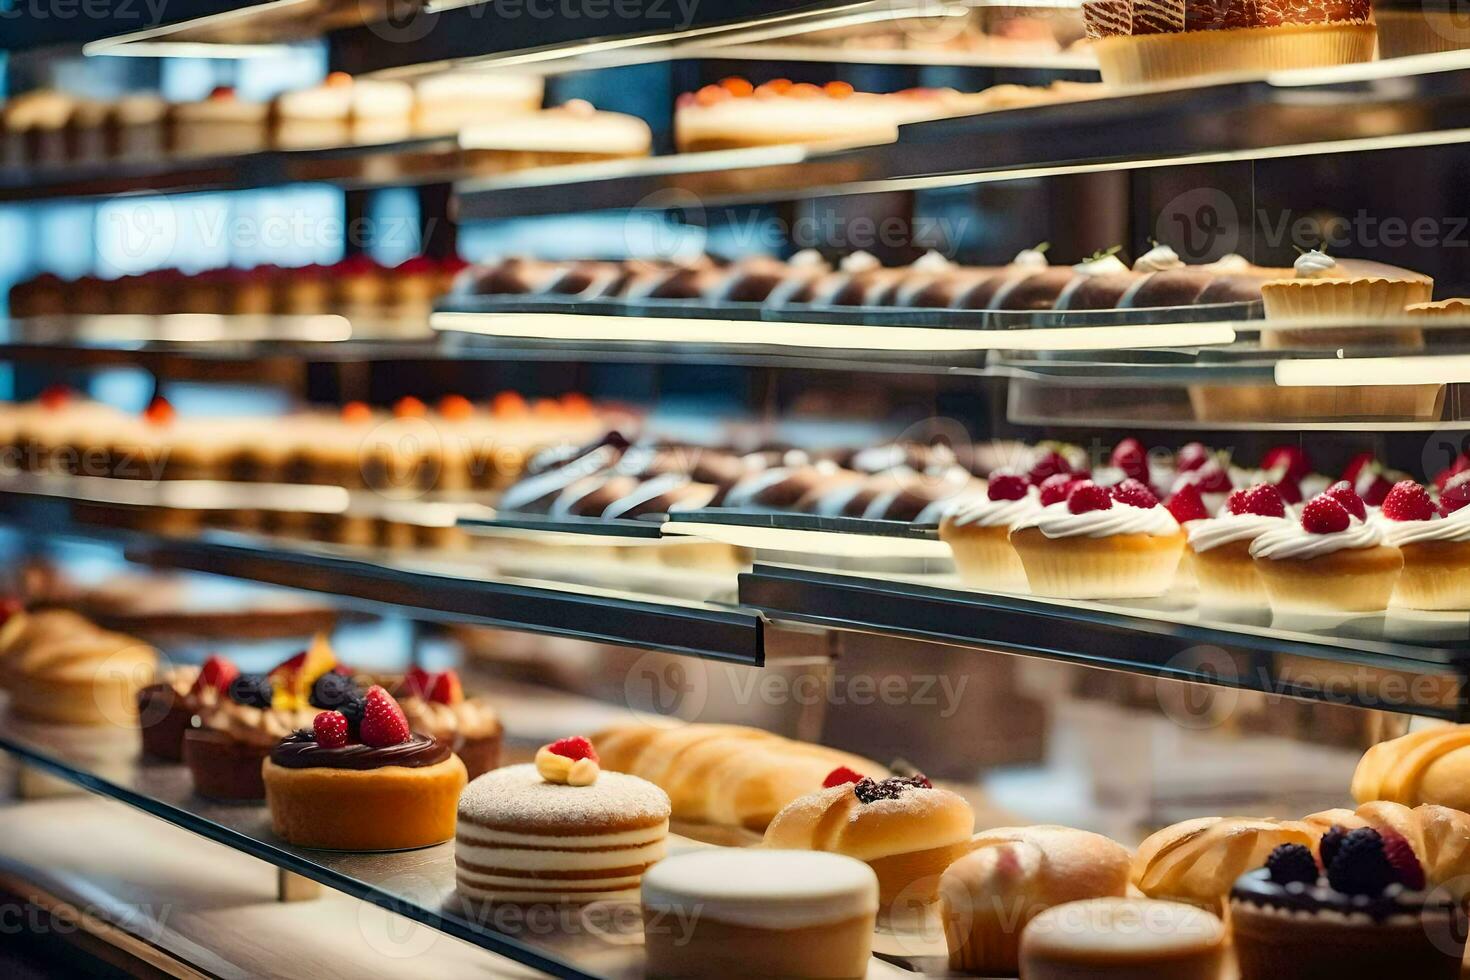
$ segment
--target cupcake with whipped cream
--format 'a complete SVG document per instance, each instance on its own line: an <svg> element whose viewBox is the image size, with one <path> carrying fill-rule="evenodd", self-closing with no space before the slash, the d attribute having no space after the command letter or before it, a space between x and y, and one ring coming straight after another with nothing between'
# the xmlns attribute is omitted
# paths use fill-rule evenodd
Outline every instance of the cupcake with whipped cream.
<svg viewBox="0 0 1470 980"><path fill-rule="evenodd" d="M1391 600L1394 606L1412 609L1441 611L1470 609L1470 476L1462 475L1448 483L1437 505L1424 487L1411 480L1401 481L1392 488L1374 519L1383 532L1386 543L1401 550L1404 565Z"/></svg>
<svg viewBox="0 0 1470 980"><path fill-rule="evenodd" d="M409 670L391 692L403 711L411 730L444 741L464 763L471 779L500 765L503 729L496 711L484 698L465 696L458 674L453 669L433 674L415 666Z"/></svg>
<svg viewBox="0 0 1470 980"><path fill-rule="evenodd" d="M1043 596L1080 599L1148 597L1162 595L1172 586L1184 549L1186 533L1148 487L1130 478L1108 491L1091 480L1078 480L1069 487L1065 500L1050 504L1016 522L1009 538L1023 565L1031 592Z"/></svg>
<svg viewBox="0 0 1470 980"><path fill-rule="evenodd" d="M1190 521L1187 526L1189 564L1194 573L1202 605L1218 608L1262 609L1269 603L1265 588L1250 553L1250 546L1261 534L1290 524L1289 513L1281 493L1268 482L1232 492L1218 517Z"/></svg>
<svg viewBox="0 0 1470 980"><path fill-rule="evenodd" d="M978 588L1012 592L1025 592L1028 588L1026 573L1019 556L1010 541L1011 527L1042 510L1037 490L1023 474L1000 471L990 475L985 495L968 499L954 507L939 523L939 537L951 548L959 575L966 584Z"/></svg>
<svg viewBox="0 0 1470 980"><path fill-rule="evenodd" d="M1387 265L1365 262L1339 262L1319 249L1304 251L1294 263L1294 277L1267 281L1261 286L1267 320L1334 321L1332 328L1270 329L1262 331L1262 346L1269 348L1302 347L1332 347L1351 345L1423 346L1422 331L1411 328L1387 329L1362 329L1361 322L1403 317L1406 306L1428 302L1432 298L1433 280L1427 276Z"/></svg>
<svg viewBox="0 0 1470 980"><path fill-rule="evenodd" d="M1366 505L1349 486L1341 482L1304 504L1298 521L1282 524L1256 536L1249 550L1264 585L1273 613L1372 613L1385 611L1405 563L1400 549L1387 543L1379 520L1368 520Z"/></svg>

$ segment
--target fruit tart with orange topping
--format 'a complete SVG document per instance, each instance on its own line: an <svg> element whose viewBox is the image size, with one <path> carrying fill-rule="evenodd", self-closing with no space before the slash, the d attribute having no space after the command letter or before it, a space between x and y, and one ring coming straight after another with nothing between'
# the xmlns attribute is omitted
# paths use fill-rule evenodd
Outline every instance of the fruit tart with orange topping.
<svg viewBox="0 0 1470 980"><path fill-rule="evenodd" d="M227 695L231 685L241 672L232 661L218 655L211 655L202 667L182 665L167 671L158 682L141 689L136 696L143 753L151 758L174 762L182 761L184 736L193 725L193 719L203 712L211 711Z"/></svg>
<svg viewBox="0 0 1470 980"><path fill-rule="evenodd" d="M500 765L503 729L496 712L484 698L465 696L458 674L453 669L433 674L415 666L407 672L399 683L389 687L407 718L412 730L446 742L464 763L471 779Z"/></svg>
<svg viewBox="0 0 1470 980"><path fill-rule="evenodd" d="M325 709L355 710L362 698L346 669L339 665L325 637L318 636L310 648L283 662L267 674L241 674L233 678L222 696L209 707L200 706L197 725L184 734L182 756L193 777L195 790L202 796L229 801L256 801L266 796L261 774L262 763L279 740L297 730L310 727L316 714Z"/></svg>
<svg viewBox="0 0 1470 980"><path fill-rule="evenodd" d="M374 685L348 709L317 712L310 725L285 737L274 746L261 769L275 833L296 846L351 851L394 850L425 847L454 837L457 801L467 782L465 766L444 741L412 731L402 709L383 687Z"/></svg>

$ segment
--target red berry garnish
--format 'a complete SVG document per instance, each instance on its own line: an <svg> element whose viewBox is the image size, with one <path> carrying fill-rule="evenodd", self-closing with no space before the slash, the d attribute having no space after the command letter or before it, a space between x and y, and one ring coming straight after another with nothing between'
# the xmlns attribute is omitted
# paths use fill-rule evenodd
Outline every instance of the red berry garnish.
<svg viewBox="0 0 1470 980"><path fill-rule="evenodd" d="M1367 513L1364 499L1345 481L1339 481L1328 488L1323 495L1335 500L1350 514L1360 520L1366 520Z"/></svg>
<svg viewBox="0 0 1470 980"><path fill-rule="evenodd" d="M1118 502L1126 505L1143 509L1149 509L1159 505L1158 498L1148 486L1136 479L1128 478L1110 489L1111 496Z"/></svg>
<svg viewBox="0 0 1470 980"><path fill-rule="evenodd" d="M38 400L42 407L48 410L57 410L66 406L73 399L73 391L65 385L54 384L46 387L40 394Z"/></svg>
<svg viewBox="0 0 1470 980"><path fill-rule="evenodd" d="M1441 494L1439 508L1441 515L1446 516L1458 511L1470 504L1470 475L1461 475L1450 480Z"/></svg>
<svg viewBox="0 0 1470 980"><path fill-rule="evenodd" d="M419 666L415 666L409 668L405 673L402 685L403 696L426 698L433 683L433 675Z"/></svg>
<svg viewBox="0 0 1470 980"><path fill-rule="evenodd" d="M1169 499L1166 506L1177 522L1182 525L1190 521L1207 519L1209 515L1197 486L1192 483L1185 482Z"/></svg>
<svg viewBox="0 0 1470 980"><path fill-rule="evenodd" d="M1461 453L1450 465L1436 474L1433 481L1435 486L1442 491L1452 478L1470 470L1470 454Z"/></svg>
<svg viewBox="0 0 1470 980"><path fill-rule="evenodd" d="M318 744L324 748L341 748L349 743L349 720L339 711L323 711L316 715L313 724L313 734Z"/></svg>
<svg viewBox="0 0 1470 980"><path fill-rule="evenodd" d="M549 744L547 748L551 753L575 760L587 758L599 763L599 757L591 741L583 736L572 736L557 740Z"/></svg>
<svg viewBox="0 0 1470 980"><path fill-rule="evenodd" d="M860 782L865 776L845 766L839 766L827 775L823 782L823 788L830 788L836 786Z"/></svg>
<svg viewBox="0 0 1470 980"><path fill-rule="evenodd" d="M1069 474L1073 471L1067 459L1054 449L1048 449L1039 454L1034 461L1027 475L1033 484L1039 484L1048 478L1060 474Z"/></svg>
<svg viewBox="0 0 1470 980"><path fill-rule="evenodd" d="M1234 488L1226 468L1217 460L1211 460L1194 471L1194 481L1204 493L1228 493Z"/></svg>
<svg viewBox="0 0 1470 980"><path fill-rule="evenodd" d="M431 702L453 706L462 702L464 697L461 682L455 670L447 670L434 676L427 693L427 700Z"/></svg>
<svg viewBox="0 0 1470 980"><path fill-rule="evenodd" d="M1285 503L1294 504L1300 504L1304 498L1301 488L1298 482L1288 476L1284 476L1282 479L1272 484L1282 498Z"/></svg>
<svg viewBox="0 0 1470 980"><path fill-rule="evenodd" d="M1312 534L1327 534L1341 532L1347 530L1351 523L1351 517L1341 502L1323 493L1307 503L1302 511L1301 522L1304 529Z"/></svg>
<svg viewBox="0 0 1470 980"><path fill-rule="evenodd" d="M1404 480L1395 485L1384 500L1381 511L1385 517L1396 522L1421 521L1431 520L1436 515L1436 508L1427 490L1416 482L1411 480Z"/></svg>
<svg viewBox="0 0 1470 980"><path fill-rule="evenodd" d="M1110 464L1123 472L1126 477L1146 484L1149 479L1149 464L1147 454L1140 440L1130 437L1119 443L1111 453Z"/></svg>
<svg viewBox="0 0 1470 980"><path fill-rule="evenodd" d="M368 689L364 698L363 716L359 726L360 739L364 744L374 747L387 747L400 744L409 740L411 733L407 720L400 706L385 689L376 684Z"/></svg>
<svg viewBox="0 0 1470 980"><path fill-rule="evenodd" d="M1045 506L1065 501L1072 486L1078 481L1072 475L1063 473L1046 478L1038 487L1038 498L1040 503Z"/></svg>
<svg viewBox="0 0 1470 980"><path fill-rule="evenodd" d="M1088 480L1083 480L1073 486L1067 497L1067 506L1070 513L1079 514L1088 512L1110 510L1113 505L1113 500L1106 489Z"/></svg>
<svg viewBox="0 0 1470 980"><path fill-rule="evenodd" d="M991 474L988 481L987 495L991 501L1010 501L1023 499L1028 491L1029 483L1024 475L1001 471Z"/></svg>
<svg viewBox="0 0 1470 980"><path fill-rule="evenodd" d="M163 425L171 423L176 415L174 408L163 396L155 396L146 408L143 414L146 421L156 425Z"/></svg>
<svg viewBox="0 0 1470 980"><path fill-rule="evenodd" d="M240 675L239 669L229 660L218 655L211 655L202 667L194 685L195 690L211 689L221 694L225 693L234 679Z"/></svg>
<svg viewBox="0 0 1470 980"><path fill-rule="evenodd" d="M1240 515L1246 513L1246 498L1250 488L1242 488L1234 491L1230 494L1225 503L1225 510L1232 515Z"/></svg>
<svg viewBox="0 0 1470 980"><path fill-rule="evenodd" d="M1244 491L1243 509L1233 513L1244 513L1258 516L1282 518L1286 517L1286 507L1282 495L1276 487L1269 484L1261 484Z"/></svg>
<svg viewBox="0 0 1470 980"><path fill-rule="evenodd" d="M413 396L405 396L397 401L393 407L393 415L398 418L422 418L428 416L428 408L422 400Z"/></svg>
<svg viewBox="0 0 1470 980"><path fill-rule="evenodd" d="M1400 883L1409 890L1418 891L1424 889L1426 882L1424 870L1407 839L1392 829L1383 829L1378 832L1382 840L1384 853L1397 875Z"/></svg>
<svg viewBox="0 0 1470 980"><path fill-rule="evenodd" d="M1353 457L1346 466L1342 474L1342 479L1352 484L1356 484L1358 478L1365 468L1376 465L1376 455L1372 452L1363 452Z"/></svg>
<svg viewBox="0 0 1470 980"><path fill-rule="evenodd" d="M19 598L12 596L6 596L0 599L0 625L2 625L12 617L24 611L24 604Z"/></svg>
<svg viewBox="0 0 1470 980"><path fill-rule="evenodd" d="M1279 474L1289 478L1294 482L1299 482L1311 472L1312 468L1311 460L1304 449L1299 446L1283 445L1269 450L1263 458L1262 468L1274 476Z"/></svg>
<svg viewBox="0 0 1470 980"><path fill-rule="evenodd" d="M1209 449L1200 442L1192 442L1181 448L1176 455L1176 469L1181 473L1194 471L1200 468L1213 458Z"/></svg>
<svg viewBox="0 0 1470 980"><path fill-rule="evenodd" d="M358 424L372 421L372 409L365 402L353 401L342 406L341 415L343 422Z"/></svg>
<svg viewBox="0 0 1470 980"><path fill-rule="evenodd" d="M1380 506L1394 484L1379 470L1365 471L1360 475L1355 488L1356 493L1367 505Z"/></svg>

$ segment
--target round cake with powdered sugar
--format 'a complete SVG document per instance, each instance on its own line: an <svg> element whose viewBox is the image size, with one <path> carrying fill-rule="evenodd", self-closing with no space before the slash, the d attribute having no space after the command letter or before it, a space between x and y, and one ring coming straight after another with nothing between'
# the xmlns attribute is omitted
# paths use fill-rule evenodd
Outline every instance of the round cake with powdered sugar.
<svg viewBox="0 0 1470 980"><path fill-rule="evenodd" d="M471 900L518 903L549 902L575 904L634 896L646 869L664 857L671 806L665 791L638 777L599 770L595 752L584 738L571 738L552 743L539 751L536 764L515 765L489 772L471 782L460 797L456 835L456 873L459 892Z"/></svg>

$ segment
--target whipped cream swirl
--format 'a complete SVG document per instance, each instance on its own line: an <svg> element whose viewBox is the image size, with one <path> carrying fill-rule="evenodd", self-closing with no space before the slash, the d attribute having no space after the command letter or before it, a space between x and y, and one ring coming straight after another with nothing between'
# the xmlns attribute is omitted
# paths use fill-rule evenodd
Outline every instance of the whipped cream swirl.
<svg viewBox="0 0 1470 980"><path fill-rule="evenodd" d="M1049 264L1045 256L1044 250L1040 248L1030 248L1019 251L1011 262L1011 266L1022 269L1033 269L1037 270L1047 268Z"/></svg>
<svg viewBox="0 0 1470 980"><path fill-rule="evenodd" d="M1192 521L1186 526L1190 547L1196 553L1207 551L1232 542L1253 541L1263 533L1291 522L1286 519L1255 514L1234 514L1226 512L1212 519Z"/></svg>
<svg viewBox="0 0 1470 980"><path fill-rule="evenodd" d="M1129 534L1141 534L1166 537L1180 532L1180 525L1164 507L1141 508L1118 504L1107 510L1097 510L1076 514L1071 513L1066 502L1059 502L1042 508L1020 519L1013 527L1014 531L1036 526L1047 538L1082 537L1104 537Z"/></svg>
<svg viewBox="0 0 1470 980"><path fill-rule="evenodd" d="M1167 245L1155 244L1153 248L1138 258L1134 263L1133 268L1135 272L1146 273L1159 272L1182 267L1184 264L1175 251Z"/></svg>
<svg viewBox="0 0 1470 980"><path fill-rule="evenodd" d="M942 254L934 250L929 250L911 264L910 270L914 272L937 273L942 273L954 268L954 264Z"/></svg>
<svg viewBox="0 0 1470 980"><path fill-rule="evenodd" d="M1251 268L1251 262L1243 256L1236 253L1229 253L1206 267L1211 271L1222 273L1236 273L1243 272Z"/></svg>
<svg viewBox="0 0 1470 980"><path fill-rule="evenodd" d="M1293 559L1300 560L1315 558L1342 550L1372 548L1384 543L1384 534L1376 521L1363 522L1353 518L1348 528L1340 532L1325 534L1310 533L1297 522L1287 522L1281 526L1270 529L1256 538L1249 549L1253 558L1273 560Z"/></svg>
<svg viewBox="0 0 1470 980"><path fill-rule="evenodd" d="M1113 253L1084 261L1073 266L1075 272L1083 276L1094 276L1124 273L1129 271L1127 266Z"/></svg>
<svg viewBox="0 0 1470 980"><path fill-rule="evenodd" d="M974 525L982 527L1012 527L1018 522L1042 511L1037 490L1033 487L1028 489L1026 496L1015 500L992 500L985 496L967 497L953 507L947 515L949 522L957 526Z"/></svg>
<svg viewBox="0 0 1470 980"><path fill-rule="evenodd" d="M840 260L839 268L842 272L851 273L867 272L878 268L882 265L879 260L870 253L863 251L857 251L847 255Z"/></svg>
<svg viewBox="0 0 1470 980"><path fill-rule="evenodd" d="M1313 249L1300 254L1294 264L1295 277L1300 278L1329 278L1336 274L1338 264L1334 259L1319 250Z"/></svg>
<svg viewBox="0 0 1470 980"><path fill-rule="evenodd" d="M1397 546L1409 544L1431 542L1450 542L1459 543L1470 542L1470 507L1465 507L1445 517L1421 521L1394 521L1385 517L1378 520L1387 543Z"/></svg>

